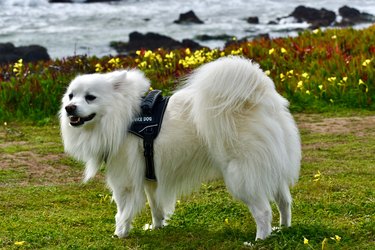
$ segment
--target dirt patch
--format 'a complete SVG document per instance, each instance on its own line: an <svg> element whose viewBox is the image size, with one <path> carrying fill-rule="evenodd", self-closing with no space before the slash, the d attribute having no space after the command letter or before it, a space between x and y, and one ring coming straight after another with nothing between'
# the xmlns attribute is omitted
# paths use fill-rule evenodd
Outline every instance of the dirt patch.
<svg viewBox="0 0 375 250"><path fill-rule="evenodd" d="M0 157L0 170L5 172L10 171L17 173L15 178L6 179L6 183L0 179L0 186L27 185L56 185L60 183L80 182L82 178L82 171L67 165L61 163L66 156L62 154L53 154L41 155L31 151L23 151L10 154L8 153L2 153Z"/></svg>
<svg viewBox="0 0 375 250"><path fill-rule="evenodd" d="M357 116L351 117L327 118L322 118L321 116L314 114L315 115L298 114L296 117L298 126L301 130L305 130L309 132L315 133L328 134L353 134L357 136L365 136L369 134L375 134L375 116L365 116L361 117Z"/></svg>

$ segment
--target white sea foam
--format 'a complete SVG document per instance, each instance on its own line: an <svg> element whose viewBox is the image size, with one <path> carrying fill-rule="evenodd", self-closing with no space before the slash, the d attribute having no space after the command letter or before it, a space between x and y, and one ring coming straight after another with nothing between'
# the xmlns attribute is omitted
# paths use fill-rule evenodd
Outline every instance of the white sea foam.
<svg viewBox="0 0 375 250"><path fill-rule="evenodd" d="M173 37L178 40L204 34L213 35L226 34L240 38L247 36L255 36L259 34L268 33L273 37L297 34L295 28L306 28L307 24L299 24L287 22L276 25L268 25L268 22L290 14L299 5L304 5L316 8L325 8L337 12L341 6L346 5L375 15L375 6L373 0L342 0L338 1L324 0L266 0L262 1L246 0L223 1L219 0L195 0L187 1L165 0L128 0L114 3L70 4L49 4L47 0L1 0L0 5L1 12L0 19L0 43L11 42L18 46L22 45L39 44L46 47L53 58L70 56L76 54L85 54L101 56L108 54L117 54L109 46L110 41L127 41L129 33L134 31L145 32L155 32ZM178 18L178 14L192 10L205 22L201 25L179 25L172 22ZM223 47L223 41L209 41L201 44L212 47ZM244 20L250 16L259 16L260 24L249 24Z"/></svg>

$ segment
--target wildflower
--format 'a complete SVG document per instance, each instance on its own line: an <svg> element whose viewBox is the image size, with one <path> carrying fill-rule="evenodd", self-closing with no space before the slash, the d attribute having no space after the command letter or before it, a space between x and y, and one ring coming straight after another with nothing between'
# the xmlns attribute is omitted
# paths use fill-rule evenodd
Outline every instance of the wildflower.
<svg viewBox="0 0 375 250"><path fill-rule="evenodd" d="M332 239L336 241L336 242L340 242L341 238L339 235L335 235L334 239L332 236L331 239Z"/></svg>
<svg viewBox="0 0 375 250"><path fill-rule="evenodd" d="M333 105L334 101L333 99L332 99L329 100Z"/></svg>
<svg viewBox="0 0 375 250"><path fill-rule="evenodd" d="M191 53L191 52L190 48L186 48L185 51L186 55L190 55Z"/></svg>
<svg viewBox="0 0 375 250"><path fill-rule="evenodd" d="M149 91L153 91L154 90L151 86L149 89Z"/></svg>
<svg viewBox="0 0 375 250"><path fill-rule="evenodd" d="M287 73L287 74L290 79L293 74L294 72L294 70L289 70Z"/></svg>
<svg viewBox="0 0 375 250"><path fill-rule="evenodd" d="M269 55L273 54L275 51L274 47L273 49L272 47L269 51Z"/></svg>
<svg viewBox="0 0 375 250"><path fill-rule="evenodd" d="M337 37L338 36L334 35L330 38L333 40L337 39Z"/></svg>
<svg viewBox="0 0 375 250"><path fill-rule="evenodd" d="M362 64L362 66L366 67L370 64L372 60L368 59L366 59Z"/></svg>
<svg viewBox="0 0 375 250"><path fill-rule="evenodd" d="M280 79L284 79L285 77L286 76L282 73L280 73Z"/></svg>
<svg viewBox="0 0 375 250"><path fill-rule="evenodd" d="M300 89L304 88L303 87L303 81L299 81L297 84L297 88Z"/></svg>
<svg viewBox="0 0 375 250"><path fill-rule="evenodd" d="M103 70L103 68L100 63L97 63L95 66L95 71L98 72L102 72Z"/></svg>
<svg viewBox="0 0 375 250"><path fill-rule="evenodd" d="M302 78L303 77L308 79L309 78L309 74L305 72L302 74Z"/></svg>
<svg viewBox="0 0 375 250"><path fill-rule="evenodd" d="M20 76L22 74L23 68L23 59L19 59L15 64L14 62L13 68L13 72L17 75L15 76Z"/></svg>
<svg viewBox="0 0 375 250"><path fill-rule="evenodd" d="M306 94L310 95L310 91L308 90L306 90Z"/></svg>
<svg viewBox="0 0 375 250"><path fill-rule="evenodd" d="M347 82L348 77L343 77L343 79L341 79L345 82Z"/></svg>
<svg viewBox="0 0 375 250"><path fill-rule="evenodd" d="M287 51L283 46L281 49L281 53L285 54L286 52L287 54Z"/></svg>
<svg viewBox="0 0 375 250"><path fill-rule="evenodd" d="M359 79L358 85L361 86L362 84L365 88L365 91L367 94L368 90L368 86L364 83L362 79Z"/></svg>
<svg viewBox="0 0 375 250"><path fill-rule="evenodd" d="M154 53L150 50L148 50L144 53L144 57L147 58L151 57L153 54Z"/></svg>
<svg viewBox="0 0 375 250"><path fill-rule="evenodd" d="M314 175L314 177L313 181L316 182L320 180L321 176L321 172L318 170L317 174Z"/></svg>
<svg viewBox="0 0 375 250"><path fill-rule="evenodd" d="M225 52L224 51L220 53L220 56L223 57L225 56Z"/></svg>
<svg viewBox="0 0 375 250"><path fill-rule="evenodd" d="M113 58L109 60L108 63L112 65L113 68L119 68L120 66L120 58Z"/></svg>
<svg viewBox="0 0 375 250"><path fill-rule="evenodd" d="M307 238L303 237L304 240L303 241L304 244L307 245L309 244L309 240Z"/></svg>
<svg viewBox="0 0 375 250"><path fill-rule="evenodd" d="M181 201L179 200L177 200L177 205L180 205L181 203Z"/></svg>
<svg viewBox="0 0 375 250"><path fill-rule="evenodd" d="M7 126L7 122L4 122L4 126Z"/></svg>
<svg viewBox="0 0 375 250"><path fill-rule="evenodd" d="M150 230L152 229L152 225L148 224L145 224L143 227L144 232L145 231Z"/></svg>
<svg viewBox="0 0 375 250"><path fill-rule="evenodd" d="M242 52L243 48L241 46L239 49L232 51L231 52L232 55L237 55L242 54Z"/></svg>
<svg viewBox="0 0 375 250"><path fill-rule="evenodd" d="M23 241L17 241L13 244L15 245L18 246L22 246L27 242Z"/></svg>
<svg viewBox="0 0 375 250"><path fill-rule="evenodd" d="M136 53L139 57L140 56L142 52L141 50L137 50Z"/></svg>
<svg viewBox="0 0 375 250"><path fill-rule="evenodd" d="M314 34L318 34L320 31L320 29L315 29L312 31Z"/></svg>
<svg viewBox="0 0 375 250"><path fill-rule="evenodd" d="M323 89L323 85L319 85L318 87L321 91Z"/></svg>
<svg viewBox="0 0 375 250"><path fill-rule="evenodd" d="M227 224L229 224L229 219L227 217L225 220L225 224L229 225Z"/></svg>
<svg viewBox="0 0 375 250"><path fill-rule="evenodd" d="M336 81L336 77L329 77L327 80L330 82L335 82Z"/></svg>
<svg viewBox="0 0 375 250"><path fill-rule="evenodd" d="M265 73L268 77L269 76L271 72L269 71L271 70L266 70Z"/></svg>

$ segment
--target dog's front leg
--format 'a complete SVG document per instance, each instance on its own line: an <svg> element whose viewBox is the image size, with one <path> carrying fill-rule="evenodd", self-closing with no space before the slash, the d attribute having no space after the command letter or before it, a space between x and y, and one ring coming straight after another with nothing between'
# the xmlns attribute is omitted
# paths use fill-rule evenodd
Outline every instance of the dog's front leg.
<svg viewBox="0 0 375 250"><path fill-rule="evenodd" d="M143 193L138 191L138 192L132 187L125 187L121 188L116 188L113 192L113 199L115 200L117 207L117 212L115 217L116 223L116 229L114 234L120 238L124 238L129 234L131 227L131 223L135 215L141 210L145 203L145 197Z"/></svg>

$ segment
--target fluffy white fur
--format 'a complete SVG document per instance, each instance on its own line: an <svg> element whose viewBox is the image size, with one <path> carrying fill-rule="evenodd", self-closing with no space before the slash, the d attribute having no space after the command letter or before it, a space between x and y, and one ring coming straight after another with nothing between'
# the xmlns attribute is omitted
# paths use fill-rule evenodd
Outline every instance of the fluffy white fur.
<svg viewBox="0 0 375 250"><path fill-rule="evenodd" d="M112 191L117 207L115 235L123 238L130 232L132 218L144 207L146 196L151 207L153 228L158 228L164 225L166 219L173 213L176 197L190 192L203 182L222 177L230 193L247 205L255 220L257 228L256 239L265 239L271 232L272 212L269 201L275 201L280 211L280 225L291 226L291 195L289 189L298 179L300 166L301 152L299 133L295 123L288 109L288 102L276 92L273 82L262 71L257 64L239 57L225 57L202 66L188 77L184 86L172 95L165 113L163 125L154 145L154 158L157 183L145 181L145 165L142 140L126 131L139 110L141 98L151 85L140 71L134 70L79 76L72 81L64 97L60 115L62 137L66 152L76 158L86 163L85 182L93 177L105 160L107 182ZM76 105L76 116L85 117L95 113L95 117L82 125L73 127L65 108L70 105ZM96 96L95 100L86 100L87 95Z"/></svg>

